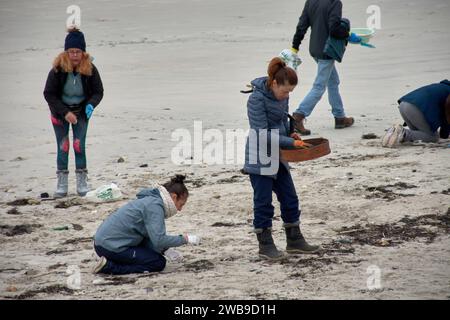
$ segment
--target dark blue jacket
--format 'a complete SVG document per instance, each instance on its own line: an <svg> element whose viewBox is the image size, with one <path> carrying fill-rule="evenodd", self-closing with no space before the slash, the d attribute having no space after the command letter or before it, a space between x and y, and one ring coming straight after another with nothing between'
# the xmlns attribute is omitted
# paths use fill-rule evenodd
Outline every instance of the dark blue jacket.
<svg viewBox="0 0 450 320"><path fill-rule="evenodd" d="M417 89L400 98L397 103L404 101L414 105L423 113L426 120L433 132L436 132L439 127L444 130L448 130L449 124L447 124L444 108L446 99L450 93L450 80L444 80L439 83L431 84Z"/></svg>
<svg viewBox="0 0 450 320"><path fill-rule="evenodd" d="M331 58L339 62L339 63L342 62L343 57L348 43L347 39L339 39L334 37L330 35L327 40L325 44L324 53ZM350 31L350 23L348 19L344 18L342 18L341 22L341 26L345 28L346 28L346 30Z"/></svg>
<svg viewBox="0 0 450 320"><path fill-rule="evenodd" d="M266 175L276 177L276 171L271 174L267 174L261 171L262 168L269 168L272 164L262 164L259 156L260 148L260 144L259 133L267 132L267 156L271 156L272 161L279 161L279 148L288 148L293 146L294 140L289 135L290 128L288 118L288 99L279 101L275 97L273 93L267 86L267 77L263 77L253 80L251 83L253 87L253 92L250 96L247 103L247 112L250 126L250 130L256 133L258 143L252 143L252 146L249 145L249 137L247 139L244 171L251 174ZM271 146L270 143L271 139L278 139L279 147L276 155L270 155ZM289 171L289 166L287 162L281 162ZM278 128L278 133L272 130ZM258 161L252 161L253 158ZM266 128L266 131L261 130Z"/></svg>

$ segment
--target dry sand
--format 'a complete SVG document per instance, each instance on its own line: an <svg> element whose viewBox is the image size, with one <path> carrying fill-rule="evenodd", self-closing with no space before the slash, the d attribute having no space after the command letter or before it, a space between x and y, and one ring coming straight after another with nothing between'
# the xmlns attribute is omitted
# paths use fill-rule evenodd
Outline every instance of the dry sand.
<svg viewBox="0 0 450 320"><path fill-rule="evenodd" d="M450 299L449 171L450 153L447 140L437 144L417 144L394 149L380 148L378 140L361 139L362 134L373 133L380 137L389 125L402 122L395 103L399 97L417 87L450 77L450 35L446 31L450 14L450 3L445 0L419 1L378 1L381 11L381 28L372 41L376 49L351 46L339 67L341 90L347 113L356 119L355 127L335 131L326 96L317 106L307 123L315 135L330 139L332 154L316 160L293 165L292 174L301 200L303 232L312 243L321 243L324 249L321 254L290 256L281 262L273 263L258 259L256 238L252 231L252 190L247 176L239 174L240 165L176 165L171 162L171 132L178 128L193 129L194 120L202 120L204 129L247 129L246 96L239 93L253 78L264 75L267 62L290 43L303 2L241 0L173 1L77 1L82 11L82 29L104 83L105 95L90 124L87 146L90 184L94 187L115 181L125 194L124 200L105 204L90 204L75 196L73 149L70 160L70 208L55 208L57 201L39 201L42 192L52 193L55 186L55 140L42 92L52 59L61 51L65 34L66 5L58 1L3 1L0 7L1 134L2 138L0 181L0 298L40 299ZM156 182L165 182L173 173L188 173L191 196L184 211L166 222L169 233L192 232L203 236L202 246L178 248L186 256L183 263L169 265L163 273L109 277L90 274L94 261L91 239L100 223L112 212L134 196L139 189ZM308 52L309 33L301 46L300 84L291 96L291 112L310 89L315 75L315 64ZM344 1L344 14L355 26L365 26L369 1ZM284 250L285 241L277 205L273 231L276 243ZM80 290L74 290L70 271L80 269ZM20 206L6 203L23 198L38 199L37 203ZM378 273L380 282L371 282ZM53 230L66 225L69 230Z"/></svg>

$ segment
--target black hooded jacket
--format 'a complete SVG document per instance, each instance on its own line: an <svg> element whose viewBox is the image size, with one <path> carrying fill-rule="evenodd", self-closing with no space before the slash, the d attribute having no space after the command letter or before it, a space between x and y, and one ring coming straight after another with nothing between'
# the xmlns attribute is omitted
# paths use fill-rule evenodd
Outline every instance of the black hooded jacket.
<svg viewBox="0 0 450 320"><path fill-rule="evenodd" d="M307 0L304 6L303 11L300 17L293 40L292 47L298 49L309 27L311 27L311 32L309 49L311 56L317 59L332 59L324 53L325 44L328 37L331 36L337 39L347 39L349 35L349 29L341 25L342 11L342 2L339 0Z"/></svg>
<svg viewBox="0 0 450 320"><path fill-rule="evenodd" d="M70 111L70 107L62 102L63 89L67 79L68 73L59 68L55 69L53 67L49 72L43 94L49 106L51 112L53 116L59 119L64 119L65 115ZM84 107L88 104L91 104L94 108L99 104L103 97L103 85L98 71L96 67L92 64L92 75L88 76L82 74L81 76L83 89L86 99L80 103L81 109L81 115L86 116Z"/></svg>

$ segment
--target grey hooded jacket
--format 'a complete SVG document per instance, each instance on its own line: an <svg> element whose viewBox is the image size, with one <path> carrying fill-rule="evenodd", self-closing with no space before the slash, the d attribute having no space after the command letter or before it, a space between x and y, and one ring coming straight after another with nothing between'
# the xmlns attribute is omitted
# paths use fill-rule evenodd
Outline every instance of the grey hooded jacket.
<svg viewBox="0 0 450 320"><path fill-rule="evenodd" d="M110 251L118 253L130 247L138 246L142 241L148 241L151 247L156 251L161 253L170 247L176 247L187 243L182 235L172 236L166 234L164 207L163 202L158 189L143 189L137 195L137 199L130 202L120 208L112 214L101 224L94 237L95 245L100 246Z"/></svg>

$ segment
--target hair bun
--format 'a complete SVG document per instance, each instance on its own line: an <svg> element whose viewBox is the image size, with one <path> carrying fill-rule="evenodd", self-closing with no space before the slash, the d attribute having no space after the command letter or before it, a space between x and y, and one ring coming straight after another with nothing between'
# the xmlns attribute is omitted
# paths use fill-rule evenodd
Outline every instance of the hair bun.
<svg viewBox="0 0 450 320"><path fill-rule="evenodd" d="M177 174L177 175L174 176L176 177L171 178L171 181L175 183L183 183L186 178L186 176L185 175L181 175Z"/></svg>

